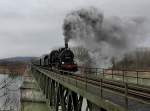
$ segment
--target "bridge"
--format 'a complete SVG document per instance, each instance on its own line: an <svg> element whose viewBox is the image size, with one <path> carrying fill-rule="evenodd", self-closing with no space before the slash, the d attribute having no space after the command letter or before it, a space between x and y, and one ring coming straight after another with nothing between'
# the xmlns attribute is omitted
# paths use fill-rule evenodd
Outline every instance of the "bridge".
<svg viewBox="0 0 150 111"><path fill-rule="evenodd" d="M149 71L134 71L118 70L90 68L88 68L80 69L80 74L76 73L76 74L71 72L54 70L53 71L47 68L42 67L33 65L31 65L29 72L33 77L37 83L43 93L45 97L45 103L49 108L50 111L149 111L150 109L150 89L149 85L150 81L150 77L148 75L147 77Z"/></svg>

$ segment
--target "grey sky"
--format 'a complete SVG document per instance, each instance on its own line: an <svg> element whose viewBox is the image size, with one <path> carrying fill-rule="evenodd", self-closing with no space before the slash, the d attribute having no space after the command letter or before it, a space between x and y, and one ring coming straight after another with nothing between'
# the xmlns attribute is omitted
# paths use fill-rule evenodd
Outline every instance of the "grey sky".
<svg viewBox="0 0 150 111"><path fill-rule="evenodd" d="M63 43L62 26L63 20L66 14L71 11L77 9L81 7L92 6L94 6L102 10L106 16L121 16L119 17L128 16L132 17L137 16L143 16L149 18L150 18L149 12L150 8L150 0L1 0L0 3L0 58L15 56L38 56L44 53L45 53L49 52L51 48L61 46L63 45ZM144 45L149 45L150 41L146 41Z"/></svg>

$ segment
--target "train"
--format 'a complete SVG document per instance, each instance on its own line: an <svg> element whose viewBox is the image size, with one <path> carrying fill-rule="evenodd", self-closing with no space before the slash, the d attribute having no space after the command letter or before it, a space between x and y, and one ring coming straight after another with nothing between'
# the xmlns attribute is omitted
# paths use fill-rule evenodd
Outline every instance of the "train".
<svg viewBox="0 0 150 111"><path fill-rule="evenodd" d="M72 49L68 48L68 43L65 43L65 47L57 49L58 50L53 50L48 54L46 54L42 56L37 60L32 63L35 65L46 67L52 70L55 69L67 71L71 71L74 72L78 71L78 67L74 60L74 53L70 50Z"/></svg>

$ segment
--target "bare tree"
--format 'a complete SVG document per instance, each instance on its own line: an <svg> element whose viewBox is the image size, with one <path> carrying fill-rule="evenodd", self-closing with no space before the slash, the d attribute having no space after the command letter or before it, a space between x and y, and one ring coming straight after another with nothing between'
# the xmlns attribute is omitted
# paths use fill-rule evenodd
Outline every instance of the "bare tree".
<svg viewBox="0 0 150 111"><path fill-rule="evenodd" d="M20 103L19 102L18 94L19 92L19 87L18 87L19 85L17 83L17 77L12 76L14 77L6 76L5 74L5 78L2 78L4 79L0 81L0 92L1 96L0 94L0 99L3 100L0 106L0 109L4 110L8 110L12 109L14 110L18 110L18 107Z"/></svg>
<svg viewBox="0 0 150 111"><path fill-rule="evenodd" d="M112 57L111 61L112 65L112 69L113 67L115 70L116 66L116 61L115 57Z"/></svg>
<svg viewBox="0 0 150 111"><path fill-rule="evenodd" d="M72 48L72 52L73 51L75 56L75 60L78 64L79 66L90 67L92 66L92 62L93 63L88 51L89 50L87 50L84 48L80 46L78 47L76 47Z"/></svg>
<svg viewBox="0 0 150 111"><path fill-rule="evenodd" d="M124 68L141 69L150 68L150 48L137 48L137 49L131 52L124 55L124 58L116 63L116 65L119 69L122 65Z"/></svg>

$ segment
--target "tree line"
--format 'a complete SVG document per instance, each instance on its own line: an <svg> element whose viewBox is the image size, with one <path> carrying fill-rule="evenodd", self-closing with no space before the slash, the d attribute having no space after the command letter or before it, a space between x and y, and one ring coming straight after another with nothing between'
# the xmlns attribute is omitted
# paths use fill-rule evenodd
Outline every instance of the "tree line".
<svg viewBox="0 0 150 111"><path fill-rule="evenodd" d="M137 48L137 49L128 53L124 54L123 58L122 59L118 61L114 56L111 61L112 65L113 68L117 68L132 69L149 69L150 67L150 48Z"/></svg>

